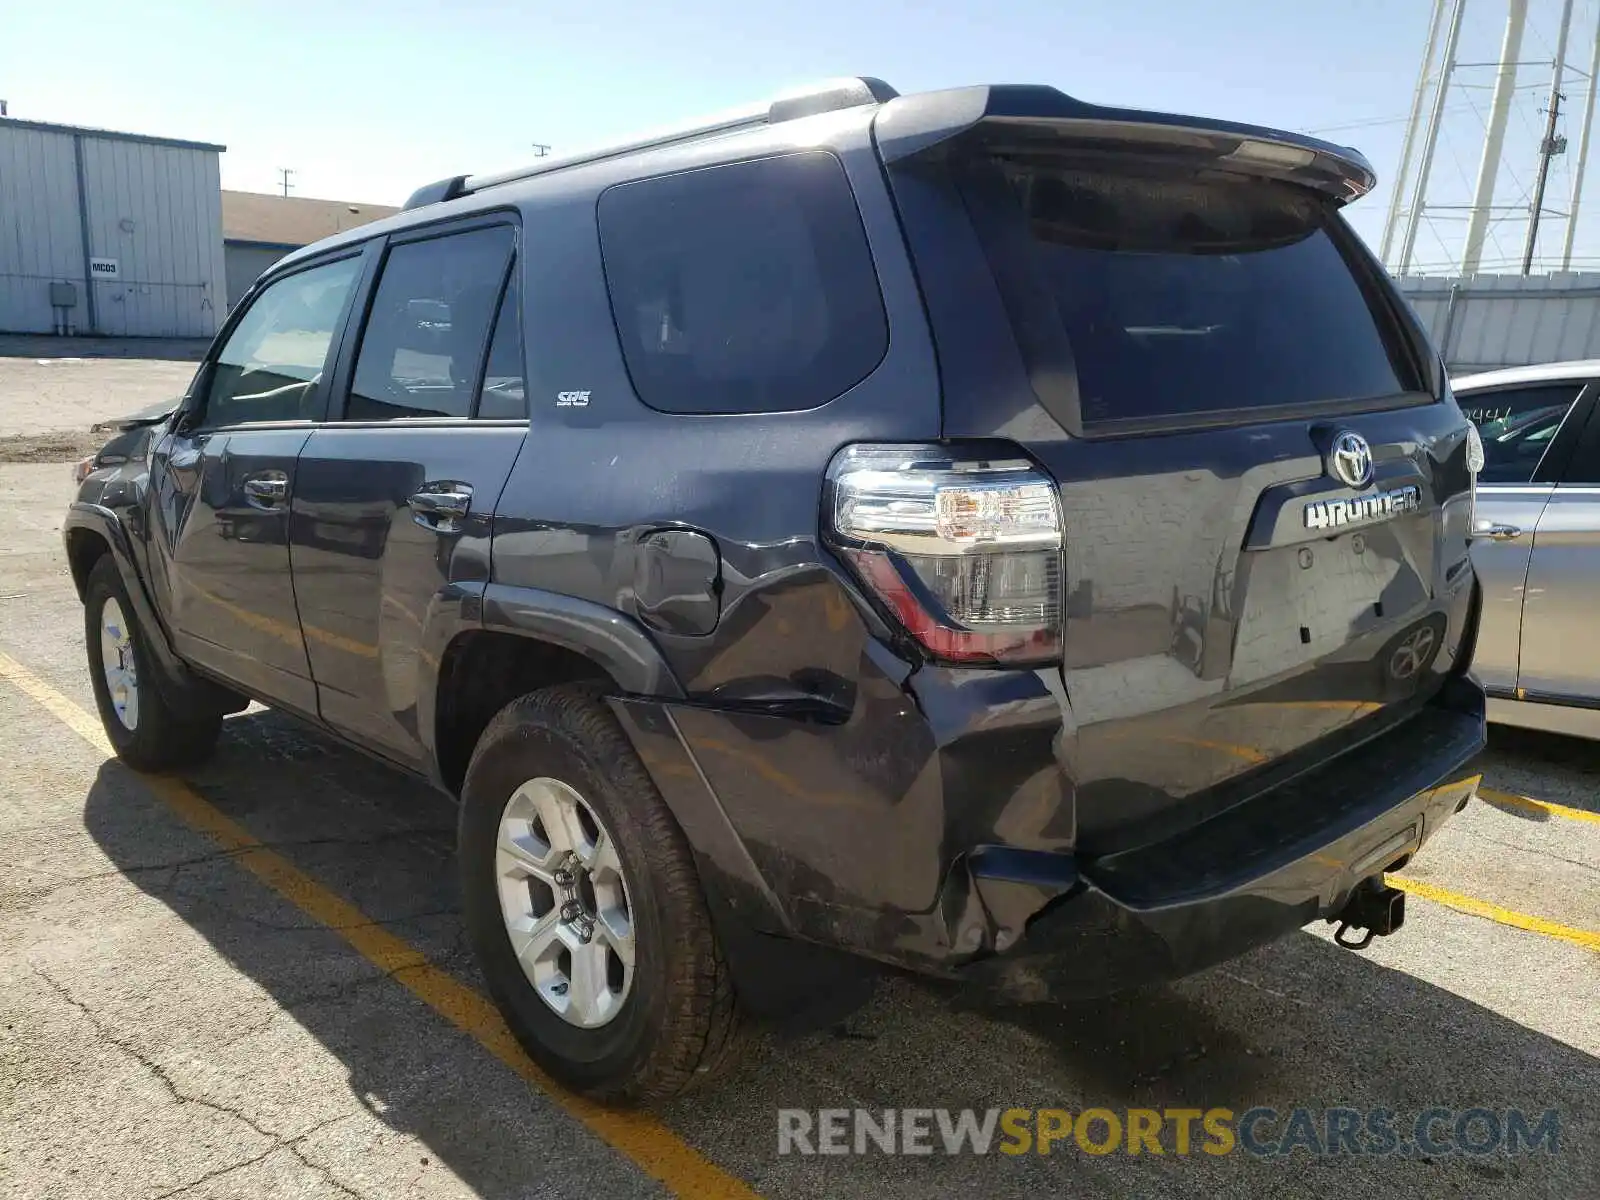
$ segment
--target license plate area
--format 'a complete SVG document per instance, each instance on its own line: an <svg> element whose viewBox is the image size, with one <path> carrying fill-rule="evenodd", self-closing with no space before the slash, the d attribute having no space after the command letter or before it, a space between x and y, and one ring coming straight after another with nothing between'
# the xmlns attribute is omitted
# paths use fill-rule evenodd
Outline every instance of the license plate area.
<svg viewBox="0 0 1600 1200"><path fill-rule="evenodd" d="M1399 627L1429 599L1425 566L1431 559L1431 545L1416 546L1418 517L1398 518L1314 541L1244 553L1245 592L1231 677L1236 684L1264 678L1316 662L1365 643L1376 633Z"/></svg>

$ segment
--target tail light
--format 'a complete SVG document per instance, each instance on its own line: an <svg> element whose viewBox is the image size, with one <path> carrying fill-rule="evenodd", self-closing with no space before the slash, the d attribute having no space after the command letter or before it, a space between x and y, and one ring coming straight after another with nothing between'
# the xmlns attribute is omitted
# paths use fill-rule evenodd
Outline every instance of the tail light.
<svg viewBox="0 0 1600 1200"><path fill-rule="evenodd" d="M983 458L938 445L856 445L840 451L830 466L824 525L827 539L850 564L864 585L929 653L939 659L962 664L1019 664L1060 658L1063 608L1063 529L1058 495L1052 481L1027 460Z"/></svg>

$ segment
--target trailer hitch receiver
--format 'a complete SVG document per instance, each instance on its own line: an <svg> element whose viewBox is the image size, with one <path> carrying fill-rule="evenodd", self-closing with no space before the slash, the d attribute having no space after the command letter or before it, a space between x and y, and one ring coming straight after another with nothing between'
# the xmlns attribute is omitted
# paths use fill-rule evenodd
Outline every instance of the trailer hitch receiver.
<svg viewBox="0 0 1600 1200"><path fill-rule="evenodd" d="M1403 925L1405 914L1405 893L1383 882L1382 876L1374 876L1358 885L1340 912L1329 920L1337 922L1334 939L1340 946L1353 950L1364 950L1376 936L1386 936L1395 932Z"/></svg>

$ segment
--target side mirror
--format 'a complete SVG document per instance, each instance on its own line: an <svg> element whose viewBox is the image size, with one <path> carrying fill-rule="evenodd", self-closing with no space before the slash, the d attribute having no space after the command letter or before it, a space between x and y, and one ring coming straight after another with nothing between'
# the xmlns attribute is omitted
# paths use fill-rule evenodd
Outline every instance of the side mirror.
<svg viewBox="0 0 1600 1200"><path fill-rule="evenodd" d="M204 409L214 372L214 362L207 362L202 365L193 378L188 391L173 418L172 425L173 432L182 433L197 425Z"/></svg>

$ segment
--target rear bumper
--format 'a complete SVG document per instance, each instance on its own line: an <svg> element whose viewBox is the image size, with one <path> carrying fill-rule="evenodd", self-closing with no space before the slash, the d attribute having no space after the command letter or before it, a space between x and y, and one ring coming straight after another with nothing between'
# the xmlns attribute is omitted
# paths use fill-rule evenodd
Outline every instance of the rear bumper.
<svg viewBox="0 0 1600 1200"><path fill-rule="evenodd" d="M1033 915L1013 951L972 962L960 974L1019 999L1091 995L1182 977L1270 941L1319 918L1332 918L1360 882L1409 859L1474 795L1480 778L1472 764L1484 746L1484 702L1476 685L1456 679L1439 703L1321 774L1313 787L1279 789L1230 811L1181 836L1112 859L1079 864L1079 887ZM979 893L996 883L979 877Z"/></svg>
<svg viewBox="0 0 1600 1200"><path fill-rule="evenodd" d="M1389 730L1169 837L1094 857L1077 851L1072 785L1057 756L1061 715L1046 673L968 673L958 685L911 695L891 678L865 679L849 722L833 724L649 700L617 699L613 704L696 852L702 880L740 989L758 1011L784 1007L790 993L814 992L828 976L826 951L838 951L1031 999L1100 994L1192 973L1338 911L1354 886L1414 854L1476 790L1473 762L1485 744L1485 701L1481 689L1463 675L1450 679L1432 701Z"/></svg>

